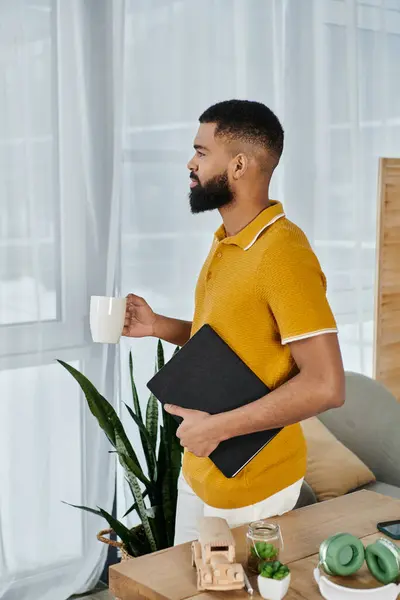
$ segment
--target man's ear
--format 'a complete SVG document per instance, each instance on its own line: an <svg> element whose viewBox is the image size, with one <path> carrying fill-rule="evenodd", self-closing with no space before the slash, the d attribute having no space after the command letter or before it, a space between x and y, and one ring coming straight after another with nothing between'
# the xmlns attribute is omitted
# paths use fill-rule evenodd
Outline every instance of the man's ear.
<svg viewBox="0 0 400 600"><path fill-rule="evenodd" d="M231 164L231 174L233 179L236 180L240 179L244 175L247 170L249 163L248 158L244 153L239 153L232 159Z"/></svg>

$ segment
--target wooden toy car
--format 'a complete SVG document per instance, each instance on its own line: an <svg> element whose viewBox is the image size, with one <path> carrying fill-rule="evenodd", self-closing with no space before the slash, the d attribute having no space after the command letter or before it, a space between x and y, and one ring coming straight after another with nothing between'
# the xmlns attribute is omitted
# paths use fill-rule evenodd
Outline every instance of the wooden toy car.
<svg viewBox="0 0 400 600"><path fill-rule="evenodd" d="M244 571L242 565L235 562L235 541L227 523L223 518L206 517L199 523L199 540L192 543L192 564L197 570L197 587L199 591L210 590L220 591L227 590L236 590L244 588Z"/></svg>

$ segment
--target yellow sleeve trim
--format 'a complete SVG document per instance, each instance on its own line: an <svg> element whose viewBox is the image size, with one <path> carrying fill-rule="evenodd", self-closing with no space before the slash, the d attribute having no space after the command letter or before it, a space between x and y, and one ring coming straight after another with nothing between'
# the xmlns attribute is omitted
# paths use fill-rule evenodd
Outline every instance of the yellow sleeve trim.
<svg viewBox="0 0 400 600"><path fill-rule="evenodd" d="M333 328L329 329L324 329L296 336L286 338L282 339L281 344L284 345L293 342L303 340L308 338L317 337L315 336L331 333L338 333L338 332L337 328Z"/></svg>

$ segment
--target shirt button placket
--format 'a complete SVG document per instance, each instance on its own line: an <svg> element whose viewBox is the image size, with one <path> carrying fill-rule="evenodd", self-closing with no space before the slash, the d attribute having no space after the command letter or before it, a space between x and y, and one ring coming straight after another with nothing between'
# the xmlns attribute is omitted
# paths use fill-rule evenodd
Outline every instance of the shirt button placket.
<svg viewBox="0 0 400 600"><path fill-rule="evenodd" d="M213 260L212 260L207 273L206 278L207 284L212 278L212 264L215 257L216 257L219 259L221 259L223 255L222 254L221 250L219 250L214 253L214 255Z"/></svg>

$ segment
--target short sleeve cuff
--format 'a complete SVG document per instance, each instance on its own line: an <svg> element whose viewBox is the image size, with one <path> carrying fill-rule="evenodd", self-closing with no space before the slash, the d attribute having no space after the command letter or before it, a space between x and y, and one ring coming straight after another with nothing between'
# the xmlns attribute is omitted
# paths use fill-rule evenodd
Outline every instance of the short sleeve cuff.
<svg viewBox="0 0 400 600"><path fill-rule="evenodd" d="M314 337L321 335L332 333L338 333L338 329L336 328L329 328L316 330L292 336L290 335L286 337L282 338L281 343L283 345L302 340Z"/></svg>

